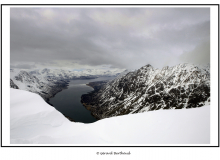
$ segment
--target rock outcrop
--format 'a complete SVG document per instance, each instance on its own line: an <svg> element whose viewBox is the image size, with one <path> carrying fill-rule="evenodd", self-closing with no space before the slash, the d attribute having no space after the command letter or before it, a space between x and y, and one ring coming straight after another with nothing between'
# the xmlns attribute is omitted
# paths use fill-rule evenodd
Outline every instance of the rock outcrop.
<svg viewBox="0 0 220 160"><path fill-rule="evenodd" d="M82 96L81 99L82 103L86 106L89 106L89 109L96 118L101 119L116 116L135 113L139 113L149 111L164 109L175 109L192 108L204 106L210 102L210 69L209 65L205 66L198 66L190 64L182 64L172 67L165 67L162 69L154 69L151 65L147 65L133 72L130 72L115 79L106 84L99 90Z"/></svg>

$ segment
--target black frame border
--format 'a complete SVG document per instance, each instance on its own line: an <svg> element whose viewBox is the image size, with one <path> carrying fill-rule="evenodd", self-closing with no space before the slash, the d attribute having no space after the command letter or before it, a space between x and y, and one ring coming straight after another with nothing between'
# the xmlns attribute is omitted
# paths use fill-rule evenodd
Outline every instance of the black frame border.
<svg viewBox="0 0 220 160"><path fill-rule="evenodd" d="M11 148L18 147L81 147L79 148L86 147L127 147L142 147L140 148L147 147L169 147L167 148L174 147L184 147L182 148L189 147L200 147L198 148L204 147L211 148L215 147L219 147L219 107L218 110L218 146L106 146L108 145L100 146L61 146L56 145L58 146L3 146L2 143L2 7L5 6L37 6L35 5L39 6L43 5L50 6L89 6L131 6L218 6L218 45L219 43L219 13L220 15L219 8L219 4L1 4L1 147L7 147ZM219 95L219 54L218 55L218 97ZM218 53L219 53L219 45L218 46ZM218 100L218 107L219 105L219 98Z"/></svg>

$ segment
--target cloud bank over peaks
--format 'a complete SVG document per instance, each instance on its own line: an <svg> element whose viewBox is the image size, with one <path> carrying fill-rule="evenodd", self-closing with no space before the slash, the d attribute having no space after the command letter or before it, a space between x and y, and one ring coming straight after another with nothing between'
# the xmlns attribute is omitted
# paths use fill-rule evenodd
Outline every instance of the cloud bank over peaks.
<svg viewBox="0 0 220 160"><path fill-rule="evenodd" d="M160 68L168 64L175 64L182 62L192 61L194 63L204 62L210 55L208 47L210 44L210 8L151 8L147 7L139 8L132 7L120 8L107 7L99 8L79 8L74 6L66 8L10 8L10 34L11 66L19 68L27 68L42 67L46 66L51 67L58 67L78 69L81 68L96 68L105 65L117 68L121 68L136 69L147 64ZM205 47L206 53L204 51L201 47ZM28 66L29 63L35 64ZM202 46L205 42L206 46Z"/></svg>

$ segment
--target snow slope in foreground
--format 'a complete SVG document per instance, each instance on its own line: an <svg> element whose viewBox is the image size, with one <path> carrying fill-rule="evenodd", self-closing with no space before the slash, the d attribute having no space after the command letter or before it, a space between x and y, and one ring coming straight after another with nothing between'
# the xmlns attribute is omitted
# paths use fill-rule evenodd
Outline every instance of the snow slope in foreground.
<svg viewBox="0 0 220 160"><path fill-rule="evenodd" d="M104 119L91 124L75 123L68 120L59 112L51 106L46 103L39 95L25 91L10 88L10 95L10 138L11 144L26 144L30 143L39 144L50 144L54 143L61 144L83 144L87 145L92 144L147 144L205 144L210 143L210 106L205 106L200 108L173 110L162 110L122 116Z"/></svg>

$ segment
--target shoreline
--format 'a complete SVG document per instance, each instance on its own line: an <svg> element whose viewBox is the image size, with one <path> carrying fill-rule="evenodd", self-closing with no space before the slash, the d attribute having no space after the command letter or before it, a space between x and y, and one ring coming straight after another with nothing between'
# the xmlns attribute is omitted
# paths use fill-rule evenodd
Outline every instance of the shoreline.
<svg viewBox="0 0 220 160"><path fill-rule="evenodd" d="M52 89L55 88L59 89L55 92L53 93L52 91L52 95L49 97L43 97L43 95L39 94L44 100L45 98L45 101L49 104L53 106L50 102L49 102L51 98L55 97L55 95L62 91L66 89L68 89L69 83L71 81L67 80L67 82L63 82L62 86L63 85L62 87L59 87L59 84L57 84L57 88L55 84L54 88L53 86Z"/></svg>
<svg viewBox="0 0 220 160"><path fill-rule="evenodd" d="M53 97L52 95L49 99L48 97L46 101L49 105L53 106L57 111L59 109L56 109L56 104L52 104L51 101L51 99L55 97L56 95L57 94L62 91L66 89L72 88L71 87L72 83L73 83L74 86L74 82L70 83L72 82L70 81L72 80L68 81L69 82L65 84L65 87L61 87L63 88L59 91L58 92L54 92ZM84 104L80 101L78 102L82 105L79 107L83 107L84 110L84 106L86 110L90 112L88 114L93 117L95 121L99 120L99 118L93 115L90 109L90 107L89 107L85 104ZM93 90L92 91L88 91L84 93L80 94L79 93L79 97L80 99L82 95L94 91L94 89L93 87L94 86L89 85L89 83L87 80L83 85L83 87L87 87L88 85L88 88L91 87L93 88ZM70 121L73 122L77 122L74 117L75 116L71 116L71 117L61 112L65 118L66 118ZM91 90L90 88L89 90Z"/></svg>
<svg viewBox="0 0 220 160"><path fill-rule="evenodd" d="M51 98L55 97L56 94L66 89L68 89L70 81L73 80L78 80L83 79L81 80L90 79L95 79L98 77L94 78L78 78L72 79L58 80L61 81L57 83L59 84L57 84L52 88L56 88L56 85L60 86L59 85L60 82L62 86L63 84L64 86L60 88L60 90L51 95L53 96L50 97L46 97L40 93L39 94L49 105L54 106L49 102ZM92 87L94 89L91 85L90 87Z"/></svg>
<svg viewBox="0 0 220 160"><path fill-rule="evenodd" d="M90 111L92 116L98 120L100 120L100 118L92 113L91 109L91 105L87 105L87 104L81 102L84 107L89 111Z"/></svg>
<svg viewBox="0 0 220 160"><path fill-rule="evenodd" d="M83 94L81 97L81 102L84 107L89 111L90 111L92 116L98 120L102 119L101 118L93 113L96 113L94 112L96 107L90 104L91 103L91 99L92 95L99 91L103 86L104 85L108 82L110 81L108 80L102 80L104 81L100 81L90 82L87 84L86 85L93 88L94 90L86 94Z"/></svg>
<svg viewBox="0 0 220 160"><path fill-rule="evenodd" d="M85 83L86 86L93 88L93 90L91 91L89 91L84 94L82 94L80 98L81 98L80 102L83 107L90 112L91 116L95 118L96 120L100 120L101 118L94 114L95 109L94 106L91 105L85 102L82 99L83 96L86 95L94 94L95 92L99 91L102 86L108 82L108 80L104 80L102 81L97 81L93 82ZM60 90L56 92L54 92L54 94L50 97L45 100L47 103L55 108L57 107L51 103L50 102L51 98L54 98L56 94L57 94L62 91L69 88L70 84L70 80L66 81L68 82L62 81L60 81L65 83L62 83L62 87L63 88L57 87L61 89ZM72 122L77 122L74 119L74 118L75 117L71 118L68 116L64 115L66 118ZM58 85L59 87L59 84Z"/></svg>
<svg viewBox="0 0 220 160"><path fill-rule="evenodd" d="M86 85L94 89L93 85L92 87L89 83L87 84Z"/></svg>

